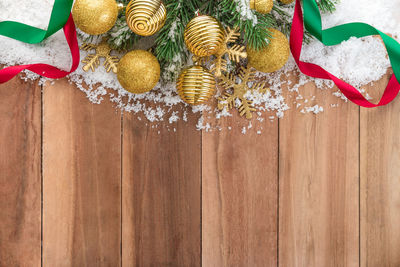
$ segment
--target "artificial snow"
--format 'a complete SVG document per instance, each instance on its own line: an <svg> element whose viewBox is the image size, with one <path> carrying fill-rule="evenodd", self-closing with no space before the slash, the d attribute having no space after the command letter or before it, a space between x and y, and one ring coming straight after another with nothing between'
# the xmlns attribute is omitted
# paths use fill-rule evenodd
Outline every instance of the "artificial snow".
<svg viewBox="0 0 400 267"><path fill-rule="evenodd" d="M115 74L106 72L102 65L94 72L84 72L81 65L75 73L71 74L68 78L81 90L86 93L88 100L94 103L111 100L116 106L124 111L136 113L150 122L164 122L172 124L180 120L187 121L187 112L201 113L201 117L197 124L197 129L211 131L213 126L208 120L212 118L219 119L230 116L238 110L216 110L207 104L192 108L184 104L176 93L175 84L160 84L148 94L136 95L126 92L119 84ZM318 64L337 76L359 88L383 77L390 66L384 46L380 39L376 37L368 37L360 39L353 38L339 45L331 47L325 47L318 40L304 46L302 60ZM282 118L291 105L300 112L317 114L328 108L338 107L338 103L326 103L324 107L318 104L313 95L307 96L298 91L300 87L312 81L321 89L333 88L332 81L313 79L300 74L289 79L285 77L299 71L291 58L284 68L276 73L268 74L259 73L258 78L267 80L271 90L267 94L253 93L248 96L254 103L257 110L254 114L256 121L261 123L266 119L273 121L277 118ZM365 0L361 2L357 0L342 0L337 6L337 11L323 16L323 27L327 28L335 25L356 21L368 23L387 33L391 34L395 37L400 36L400 17L394 13L400 8L400 0ZM40 44L32 45L23 43L1 36L0 64L9 66L18 64L35 63L44 63L54 65L65 70L70 69L71 61L68 47L62 31L60 31ZM25 23L39 28L46 29L54 0L27 0L23 1L7 0L0 0L0 21L9 20ZM254 14L248 9L247 0L235 0L239 5L239 11L244 18L256 20ZM331 93L344 101L348 101L341 92L336 90ZM254 127L259 134L260 130L256 125L248 124L252 127L241 128L243 133ZM24 79L36 79L40 77L28 72ZM366 97L370 98L366 91L359 89ZM81 60L88 54L82 51ZM283 90L289 90L288 94L283 94ZM293 12L293 8L288 8L288 12ZM173 30L176 25L171 28L171 36ZM228 125L227 130L233 129Z"/></svg>

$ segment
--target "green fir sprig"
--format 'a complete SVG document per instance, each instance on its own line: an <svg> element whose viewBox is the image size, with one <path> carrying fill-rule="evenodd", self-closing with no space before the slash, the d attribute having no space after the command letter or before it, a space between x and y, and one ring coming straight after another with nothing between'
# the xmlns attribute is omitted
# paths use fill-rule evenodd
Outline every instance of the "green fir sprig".
<svg viewBox="0 0 400 267"><path fill-rule="evenodd" d="M167 17L165 25L158 34L155 45L156 45L155 53L163 69L163 79L167 81L175 80L177 75L180 71L187 60L188 54L184 41L184 31L187 24L196 14L202 4L202 0L166 0L165 3L167 11Z"/></svg>
<svg viewBox="0 0 400 267"><path fill-rule="evenodd" d="M187 63L189 55L184 42L184 32L186 24L197 14L203 14L212 16L218 19L224 27L238 28L242 35L242 43L254 49L260 49L267 46L271 38L271 34L267 28L274 28L278 29L288 36L291 28L291 14L294 4L285 5L278 1L274 1L274 7L270 14L261 14L249 8L249 0L164 0L167 10L167 17L165 25L159 32L152 48L154 52L161 64L164 81L171 81L176 79L177 75ZM139 36L133 33L126 24L125 9L119 15L118 19L115 25L105 36L112 48L121 51L128 51L134 48L135 43L144 37ZM316 0L322 13L333 12L339 0ZM126 6L130 0L116 0ZM310 41L311 37L306 31L305 39Z"/></svg>
<svg viewBox="0 0 400 267"><path fill-rule="evenodd" d="M238 28L243 35L243 38L247 45L254 49L260 49L268 45L268 41L271 37L271 33L267 29L276 26L275 18L270 14L265 15L251 10L250 9L249 5L245 6L242 5L243 2L239 0L215 0L214 7L216 10L207 14L216 17L224 26L228 26L232 28ZM244 11L242 13L237 11Z"/></svg>
<svg viewBox="0 0 400 267"><path fill-rule="evenodd" d="M321 11L321 12L326 13L331 13L335 11L336 10L336 6L339 2L339 0L317 0L317 3Z"/></svg>

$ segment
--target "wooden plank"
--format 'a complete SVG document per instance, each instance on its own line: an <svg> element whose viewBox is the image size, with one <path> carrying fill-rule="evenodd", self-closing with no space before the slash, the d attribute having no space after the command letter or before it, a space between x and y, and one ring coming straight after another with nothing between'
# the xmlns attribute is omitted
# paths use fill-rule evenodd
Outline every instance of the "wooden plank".
<svg viewBox="0 0 400 267"><path fill-rule="evenodd" d="M361 136L360 140L361 144L361 222L361 266L400 266L400 228L399 224L400 220L400 142L399 138L400 124L399 111L400 113L400 102L397 98L394 102L385 107L372 109L361 109ZM379 82L371 91L378 91L374 94L374 99L377 99L378 94L382 92L386 85L388 77Z"/></svg>
<svg viewBox="0 0 400 267"><path fill-rule="evenodd" d="M202 219L202 252L203 266L277 266L278 196L278 122L264 121L259 127L263 129L261 134L257 134L257 129L249 129L245 135L241 133L244 126L248 126L248 121L233 111L233 117L221 119L220 124L222 131L203 132L203 168L202 191L203 206ZM253 120L253 125L257 124ZM231 126L232 130L227 129Z"/></svg>
<svg viewBox="0 0 400 267"><path fill-rule="evenodd" d="M121 198L121 114L106 100L100 105L91 104L86 98L74 85L70 85L66 80L59 80L53 85L46 86L44 90L43 159L43 266L120 266Z"/></svg>
<svg viewBox="0 0 400 267"><path fill-rule="evenodd" d="M0 86L0 200L0 266L40 266L41 262L41 136L41 90L37 83L26 82L16 78L11 81Z"/></svg>
<svg viewBox="0 0 400 267"><path fill-rule="evenodd" d="M123 131L123 198L122 213L123 223L122 244L123 266L200 266L200 230L201 224L200 220L201 152L201 132L197 131L195 127L198 119L195 115L188 115L188 122L179 121L175 127L176 131L162 123L156 128L146 122L138 120L135 114L124 114Z"/></svg>
<svg viewBox="0 0 400 267"><path fill-rule="evenodd" d="M279 218L279 266L304 266L308 267L359 266L359 109L356 105L349 103L344 103L332 95L332 90L323 91L316 89L315 84L309 83L299 90L306 97L316 96L315 102L325 107L324 112L316 116L312 114L303 114L291 103L291 109L280 122L280 136L279 177L280 181ZM336 108L331 108L329 104L342 103ZM311 101L305 105L310 106L316 104ZM289 103L294 101L287 97Z"/></svg>

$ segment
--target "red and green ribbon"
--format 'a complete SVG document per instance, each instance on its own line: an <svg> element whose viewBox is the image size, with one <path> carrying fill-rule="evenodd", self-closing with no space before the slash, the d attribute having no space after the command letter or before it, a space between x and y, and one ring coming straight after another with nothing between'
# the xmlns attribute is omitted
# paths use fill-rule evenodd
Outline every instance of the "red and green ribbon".
<svg viewBox="0 0 400 267"><path fill-rule="evenodd" d="M0 22L0 35L2 35L19 41L32 44L41 42L62 28L64 28L64 33L71 52L73 62L70 71L64 71L51 65L43 64L35 64L15 66L10 67L0 70L0 83L7 82L23 70L26 69L34 72L39 75L51 78L60 78L64 77L77 69L80 60L78 43L77 41L76 30L71 13L71 11L73 0L55 0L49 23L47 30L41 29L24 24L12 21L6 21Z"/></svg>
<svg viewBox="0 0 400 267"><path fill-rule="evenodd" d="M394 100L400 89L400 85L396 77L400 77L400 44L389 36L367 24L361 23L350 23L336 26L322 31L322 26L321 15L317 4L315 0L303 0L304 16L304 21L300 0L296 0L295 11L292 26L290 42L292 53L296 62L303 73L312 77L332 80L346 97L353 102L364 107L375 107L385 105ZM329 46L336 45L352 37L357 37L357 38L374 35L380 35L387 50L388 54L394 73L391 78L378 104L371 103L354 87L346 83L319 66L311 63L307 63L300 60L304 34L304 25L309 32L325 45Z"/></svg>

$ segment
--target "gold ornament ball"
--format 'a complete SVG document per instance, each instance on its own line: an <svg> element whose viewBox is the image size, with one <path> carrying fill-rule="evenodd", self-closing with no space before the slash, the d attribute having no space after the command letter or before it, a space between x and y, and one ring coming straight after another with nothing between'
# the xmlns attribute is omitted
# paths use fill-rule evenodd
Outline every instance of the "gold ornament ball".
<svg viewBox="0 0 400 267"><path fill-rule="evenodd" d="M262 14L265 14L270 13L273 7L273 0L250 0L250 8Z"/></svg>
<svg viewBox="0 0 400 267"><path fill-rule="evenodd" d="M105 33L111 29L114 25L117 19L118 15L118 6L115 0L76 0L74 4L72 12L75 23L78 28L84 32L91 35L97 35Z"/></svg>
<svg viewBox="0 0 400 267"><path fill-rule="evenodd" d="M199 57L205 57L210 56L216 53L221 48L224 43L225 39L224 30L222 26L218 20L210 16L203 15L201 16L197 16L188 23L185 29L184 35L184 39L187 46L190 52Z"/></svg>
<svg viewBox="0 0 400 267"><path fill-rule="evenodd" d="M251 67L253 67L259 71L267 73L274 72L278 70L284 66L288 60L290 55L290 49L288 40L284 34L279 31L275 29L269 28L269 30L272 34L272 37L268 46L262 49L258 50L254 50L248 47L247 50L248 58L248 62Z"/></svg>
<svg viewBox="0 0 400 267"><path fill-rule="evenodd" d="M197 105L202 104L209 100L214 94L216 86L215 78L208 70L201 66L197 65L196 66L192 66L183 70L178 79L177 83L177 87L178 93L182 100L187 103L193 105Z"/></svg>
<svg viewBox="0 0 400 267"><path fill-rule="evenodd" d="M285 4L289 4L295 1L296 0L280 0L281 3Z"/></svg>
<svg viewBox="0 0 400 267"><path fill-rule="evenodd" d="M133 50L125 55L120 61L118 65L117 78L123 88L128 91L132 93L137 94L145 93L151 90L155 87L158 82L160 78L160 65L156 57L151 53L147 51L141 50Z"/></svg>
<svg viewBox="0 0 400 267"><path fill-rule="evenodd" d="M150 36L158 32L164 25L166 20L167 14L166 8L161 0L131 0L128 5L126 9L126 17L127 23L131 30L135 33L142 36Z"/></svg>

